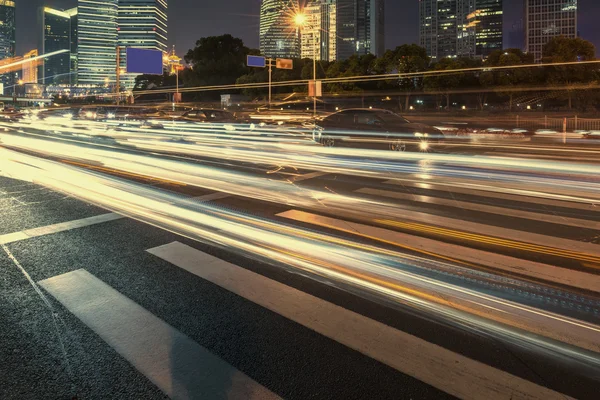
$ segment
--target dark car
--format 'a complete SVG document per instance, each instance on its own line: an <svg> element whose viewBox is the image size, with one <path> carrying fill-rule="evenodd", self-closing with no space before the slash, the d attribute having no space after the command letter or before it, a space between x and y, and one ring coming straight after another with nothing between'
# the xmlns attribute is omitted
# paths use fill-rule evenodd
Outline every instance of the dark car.
<svg viewBox="0 0 600 400"><path fill-rule="evenodd" d="M314 129L313 138L328 147L339 146L348 146L370 148L385 148L395 151L428 151L440 146L440 142L445 138L442 132L434 127L417 123L412 123L403 117L390 111L381 109L347 109L330 115L317 123Z"/></svg>
<svg viewBox="0 0 600 400"><path fill-rule="evenodd" d="M194 122L209 123L234 123L238 122L235 116L231 113L227 111L215 109L194 109L186 112L181 116L176 119L182 121Z"/></svg>

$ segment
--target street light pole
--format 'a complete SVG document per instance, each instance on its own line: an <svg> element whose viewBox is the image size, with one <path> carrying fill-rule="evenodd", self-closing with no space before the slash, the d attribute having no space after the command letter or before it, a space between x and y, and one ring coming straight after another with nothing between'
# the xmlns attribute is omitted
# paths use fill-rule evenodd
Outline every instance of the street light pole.
<svg viewBox="0 0 600 400"><path fill-rule="evenodd" d="M320 38L318 43L316 37L315 32L316 25L307 25L307 15L303 13L299 13L294 16L294 22L299 29L300 37L300 43L302 43L302 35L303 31L306 27L310 27L312 29L313 51L313 78L312 82L313 90L313 115L316 121L317 113L317 71L316 64L318 53L320 46Z"/></svg>
<svg viewBox="0 0 600 400"><path fill-rule="evenodd" d="M313 105L313 115L316 121L317 113L317 76L316 61L318 49L316 38L314 34L314 27L313 30L313 34L314 46L313 67L313 84L314 88Z"/></svg>
<svg viewBox="0 0 600 400"><path fill-rule="evenodd" d="M272 73L273 61L274 61L271 57L267 59L269 69L268 70L269 79L268 92L268 106L269 110L271 109L272 101Z"/></svg>

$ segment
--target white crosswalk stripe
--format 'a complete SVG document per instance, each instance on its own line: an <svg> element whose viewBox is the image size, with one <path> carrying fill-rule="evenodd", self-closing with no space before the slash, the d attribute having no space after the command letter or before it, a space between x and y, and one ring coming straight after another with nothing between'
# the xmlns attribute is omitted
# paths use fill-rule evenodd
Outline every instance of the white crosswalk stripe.
<svg viewBox="0 0 600 400"><path fill-rule="evenodd" d="M504 399L508 398L531 399L566 399L564 395L468 358L363 316L209 255L181 243L173 242L147 251L193 274L334 340L450 394L466 399Z"/></svg>
<svg viewBox="0 0 600 400"><path fill-rule="evenodd" d="M182 333L115 290L85 270L78 270L44 280L38 283L63 305L172 399L277 399L277 396L195 342Z"/></svg>

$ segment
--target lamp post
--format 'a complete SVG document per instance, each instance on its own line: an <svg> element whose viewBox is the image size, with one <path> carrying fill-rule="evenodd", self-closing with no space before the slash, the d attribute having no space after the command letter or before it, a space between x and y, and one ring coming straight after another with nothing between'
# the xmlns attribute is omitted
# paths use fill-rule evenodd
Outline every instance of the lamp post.
<svg viewBox="0 0 600 400"><path fill-rule="evenodd" d="M313 96L313 115L316 120L317 114L317 74L316 63L318 52L319 47L316 38L314 34L314 26L307 25L307 17L305 13L301 12L294 15L294 23L298 28L300 30L300 34L302 34L302 29L309 27L313 30L313 40L314 44L313 49L313 83L312 81L314 91Z"/></svg>
<svg viewBox="0 0 600 400"><path fill-rule="evenodd" d="M176 55L175 50L175 46L173 46L172 53L167 56L168 63L170 67L170 74L176 76L176 93L175 93L172 106L173 106L173 111L175 111L175 103L179 101L180 96L179 89L179 71L181 67L181 58Z"/></svg>

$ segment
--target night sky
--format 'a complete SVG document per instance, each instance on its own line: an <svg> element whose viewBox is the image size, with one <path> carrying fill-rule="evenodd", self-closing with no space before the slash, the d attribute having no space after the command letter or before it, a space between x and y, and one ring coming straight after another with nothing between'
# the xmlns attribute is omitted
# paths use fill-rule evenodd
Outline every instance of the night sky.
<svg viewBox="0 0 600 400"><path fill-rule="evenodd" d="M177 51L182 56L201 37L229 33L243 39L247 46L258 48L258 33L260 0L169 0L169 42L176 45ZM392 48L405 43L415 43L418 39L418 0L386 0L386 48ZM17 0L17 53L22 54L29 50L37 47L38 31L34 29L36 22L36 8L43 5L59 8L68 8L76 6L77 0ZM580 9L579 16L579 30L582 37L593 42L598 50L600 47L600 29L594 29L600 17L600 0L579 0ZM504 0L505 16L505 45L508 39L507 33L513 24L521 18L522 0Z"/></svg>

